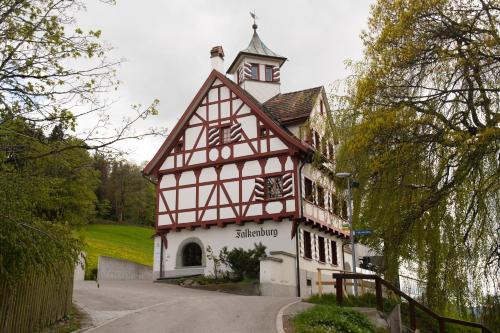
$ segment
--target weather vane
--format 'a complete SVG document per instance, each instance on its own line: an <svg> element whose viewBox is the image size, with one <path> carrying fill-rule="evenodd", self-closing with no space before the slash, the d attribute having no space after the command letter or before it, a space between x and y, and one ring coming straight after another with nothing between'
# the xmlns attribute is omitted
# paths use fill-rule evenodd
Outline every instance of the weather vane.
<svg viewBox="0 0 500 333"><path fill-rule="evenodd" d="M257 15L256 17L255 8L253 12L250 12L250 16L252 17L254 22L252 26L252 27L255 31L257 28L256 19L258 19Z"/></svg>

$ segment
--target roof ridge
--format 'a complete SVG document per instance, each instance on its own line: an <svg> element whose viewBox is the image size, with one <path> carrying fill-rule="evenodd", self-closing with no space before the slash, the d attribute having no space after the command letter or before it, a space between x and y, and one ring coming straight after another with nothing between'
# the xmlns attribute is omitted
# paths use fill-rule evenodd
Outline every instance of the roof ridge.
<svg viewBox="0 0 500 333"><path fill-rule="evenodd" d="M303 92L311 90L323 88L325 86L321 85L320 86L309 88L304 89L300 90L292 91L291 92L281 93L275 96L281 95L284 95L296 93Z"/></svg>

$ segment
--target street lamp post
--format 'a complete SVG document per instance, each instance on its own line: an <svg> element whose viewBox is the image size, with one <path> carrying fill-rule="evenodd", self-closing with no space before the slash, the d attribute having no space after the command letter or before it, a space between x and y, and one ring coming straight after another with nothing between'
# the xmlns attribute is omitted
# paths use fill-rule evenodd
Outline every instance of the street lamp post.
<svg viewBox="0 0 500 333"><path fill-rule="evenodd" d="M350 235L352 251L352 267L353 273L356 273L356 264L355 241L355 233L353 227L352 197L351 182L351 173L341 172L343 173L336 173L336 177L340 178L344 178L347 180L348 198L348 217L350 228ZM357 284L356 280L353 280L354 284L354 293L355 297L358 297L358 293Z"/></svg>

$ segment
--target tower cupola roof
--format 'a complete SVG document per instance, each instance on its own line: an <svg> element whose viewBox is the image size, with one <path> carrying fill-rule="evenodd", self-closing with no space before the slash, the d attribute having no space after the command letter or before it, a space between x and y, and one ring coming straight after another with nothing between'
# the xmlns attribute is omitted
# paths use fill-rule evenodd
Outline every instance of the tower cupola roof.
<svg viewBox="0 0 500 333"><path fill-rule="evenodd" d="M228 68L227 73L231 74L236 68L240 61L243 56L252 56L260 58L270 58L279 61L280 66L288 59L274 52L267 47L262 41L259 36L257 32L257 24L254 23L252 27L254 31L252 38L247 48L239 52L232 63Z"/></svg>

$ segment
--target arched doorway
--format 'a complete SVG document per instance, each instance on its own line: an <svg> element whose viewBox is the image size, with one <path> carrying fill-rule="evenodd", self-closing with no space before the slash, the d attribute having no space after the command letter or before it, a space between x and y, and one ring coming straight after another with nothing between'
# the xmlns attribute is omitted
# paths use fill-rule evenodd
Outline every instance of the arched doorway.
<svg viewBox="0 0 500 333"><path fill-rule="evenodd" d="M182 249L182 266L184 267L197 266L202 266L202 252L203 252L199 244L198 244L194 242L190 242L185 245Z"/></svg>

